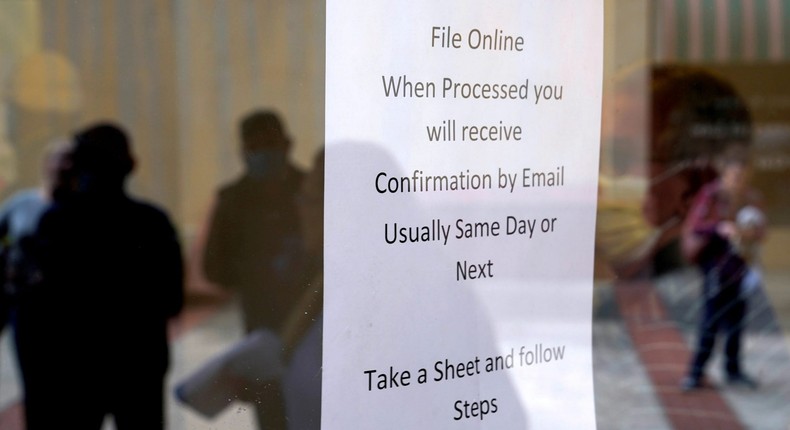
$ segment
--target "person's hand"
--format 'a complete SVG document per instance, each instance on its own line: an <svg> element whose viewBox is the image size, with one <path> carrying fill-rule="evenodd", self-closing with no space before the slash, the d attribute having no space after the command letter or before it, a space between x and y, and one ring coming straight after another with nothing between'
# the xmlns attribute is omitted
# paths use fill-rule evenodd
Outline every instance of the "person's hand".
<svg viewBox="0 0 790 430"><path fill-rule="evenodd" d="M716 229L717 234L729 240L734 238L738 236L739 232L737 227L734 222L730 221L722 221L717 224Z"/></svg>
<svg viewBox="0 0 790 430"><path fill-rule="evenodd" d="M745 228L741 228L739 231L740 238L744 241L748 243L754 243L759 241L761 237L761 233L759 228L755 227L749 227Z"/></svg>

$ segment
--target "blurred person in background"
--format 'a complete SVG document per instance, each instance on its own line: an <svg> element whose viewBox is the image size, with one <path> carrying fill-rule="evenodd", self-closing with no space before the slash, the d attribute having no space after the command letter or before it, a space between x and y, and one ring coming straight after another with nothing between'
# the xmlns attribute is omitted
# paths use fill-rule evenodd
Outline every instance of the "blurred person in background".
<svg viewBox="0 0 790 430"><path fill-rule="evenodd" d="M70 167L70 143L66 137L52 140L47 148L42 171L42 184L37 187L32 187L18 191L8 198L0 208L0 277L3 283L0 307L3 317L1 331L10 317L13 324L14 310L21 281L23 282L30 264L23 250L35 233L40 217L52 202L58 192L62 192L67 185L66 174Z"/></svg>
<svg viewBox="0 0 790 430"><path fill-rule="evenodd" d="M174 391L177 399L207 419L214 419L235 400L251 400L249 392L259 386L281 386L284 405L288 430L320 429L323 307L323 213L324 155L322 150L316 157L314 167L305 177L296 199L305 255L299 268L293 275L302 292L291 308L287 310L279 330L264 327L256 328L230 347L210 359L198 369L176 384ZM264 425L273 426L268 420ZM266 420L268 416L263 414L262 419Z"/></svg>
<svg viewBox="0 0 790 430"><path fill-rule="evenodd" d="M257 329L281 330L288 314L304 290L304 285L300 282L303 253L296 199L304 175L288 161L291 141L278 114L271 110L256 110L245 116L240 123L241 154L245 169L241 177L219 190L211 218L203 259L204 271L208 280L236 294L240 302L245 331L248 335ZM259 429L282 429L286 427L285 411L279 382L270 380L246 387L244 400L252 402L256 409Z"/></svg>
<svg viewBox="0 0 790 430"><path fill-rule="evenodd" d="M747 305L746 296L761 283L760 276L750 264L754 264L755 253L765 234L765 221L762 212L762 198L759 192L750 186L751 165L747 147L734 143L720 155L718 162L719 178L705 185L697 195L683 229L683 250L687 258L698 266L704 277L702 292L703 307L696 348L687 376L680 384L685 391L704 387L704 369L713 352L717 333L723 330L725 337L725 359L724 364L727 384L757 389L757 382L743 371L741 363L741 337L744 327Z"/></svg>
<svg viewBox="0 0 790 430"><path fill-rule="evenodd" d="M99 123L83 129L73 136L67 186L42 216L28 252L36 267L20 290L17 320L17 343L24 390L26 423L29 430L58 428L64 425L82 429L100 429L106 415L113 416L117 429L164 429L164 379L169 365L168 320L179 313L183 304L183 271L179 239L167 214L157 207L130 197L125 190L126 179L135 167L128 136L119 126L111 123Z"/></svg>

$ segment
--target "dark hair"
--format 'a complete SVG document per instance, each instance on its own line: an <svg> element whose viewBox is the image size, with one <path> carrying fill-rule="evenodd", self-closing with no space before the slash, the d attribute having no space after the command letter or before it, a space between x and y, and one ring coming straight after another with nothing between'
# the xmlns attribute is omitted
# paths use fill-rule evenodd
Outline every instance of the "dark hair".
<svg viewBox="0 0 790 430"><path fill-rule="evenodd" d="M285 133L282 122L278 114L271 110L257 110L244 117L241 122L241 137L244 142L248 142L252 140L257 136L262 135L270 135L274 134L282 137Z"/></svg>
<svg viewBox="0 0 790 430"><path fill-rule="evenodd" d="M123 179L132 171L134 163L130 149L130 141L126 132L118 125L108 122L103 122L88 127L74 134L74 148L72 157L75 173L88 173L100 178L113 179Z"/></svg>

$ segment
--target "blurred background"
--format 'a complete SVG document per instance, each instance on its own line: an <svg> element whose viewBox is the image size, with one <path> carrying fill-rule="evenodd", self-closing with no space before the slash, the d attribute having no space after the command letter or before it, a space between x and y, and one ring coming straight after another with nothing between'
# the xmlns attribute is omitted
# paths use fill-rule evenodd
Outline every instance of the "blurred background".
<svg viewBox="0 0 790 430"><path fill-rule="evenodd" d="M790 428L790 355L787 348L790 329L790 174L790 0L605 0L604 102L602 108L601 173L595 279L593 337L598 425L602 429ZM139 167L131 182L131 192L159 204L170 213L181 236L187 263L187 306L172 328L173 352L170 381L176 383L243 336L237 298L206 281L201 269L201 251L216 190L243 172L238 128L241 117L256 108L270 108L279 112L292 142L290 161L307 172L323 143L324 118L325 2L313 0L52 0L1 0L0 5L0 195L5 199L16 191L39 185L45 148L51 140L98 119L114 119L130 131ZM763 194L768 225L761 261L765 276L762 292L751 301L743 349L745 367L762 381L757 391L720 389L688 394L677 388L694 345L700 307L700 277L694 267L672 253L660 254L658 250L678 239L684 212L674 212L673 189L689 167L708 163L716 151L703 154L682 141L671 156L661 153L664 139L655 129L658 107L654 91L659 77L690 67L708 71L731 85L745 102L752 117L753 186ZM184 407L168 392L168 426L173 429L254 428L249 405L238 402L210 420ZM9 335L5 329L0 357L0 429L22 428L18 377ZM721 377L716 358L710 367L714 379ZM668 210L672 216L656 218L652 211Z"/></svg>
<svg viewBox="0 0 790 430"><path fill-rule="evenodd" d="M11 0L0 3L0 75L4 86L0 122L3 191L37 184L42 143L77 126L101 119L114 119L125 125L131 133L140 168L133 181L133 191L167 206L188 237L198 229L216 186L241 172L238 132L239 119L254 108L270 107L280 111L294 142L293 160L304 169L310 167L312 156L323 140L324 2L302 0L294 2L264 1L45 1Z"/></svg>
<svg viewBox="0 0 790 430"><path fill-rule="evenodd" d="M790 227L786 188L790 175L790 2L783 0L616 0L606 1L604 102L602 108L601 164L596 243L595 303L593 336L598 428L708 428L787 429L790 425L790 415L782 411L790 398L790 369L787 365L790 322ZM748 312L742 323L741 353L743 370L760 382L757 390L739 390L726 385L721 335L706 370L709 389L683 393L679 384L689 369L704 308L701 273L681 253L682 233L696 190L712 177L711 170L728 140L744 140L751 157L751 184L762 197L767 223L760 262L764 275L762 287L746 298ZM714 135L716 128L733 120L728 115L737 108L744 107L751 119L749 139Z"/></svg>

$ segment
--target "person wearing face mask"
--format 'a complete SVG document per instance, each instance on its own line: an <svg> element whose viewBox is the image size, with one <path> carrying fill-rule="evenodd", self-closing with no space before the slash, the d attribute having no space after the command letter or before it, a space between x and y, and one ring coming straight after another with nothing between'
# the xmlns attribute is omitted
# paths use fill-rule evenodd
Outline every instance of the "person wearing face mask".
<svg viewBox="0 0 790 430"><path fill-rule="evenodd" d="M240 125L241 152L245 168L243 175L219 190L211 217L206 244L203 255L203 269L208 280L238 295L246 334L261 329L280 330L289 311L301 295L303 287L299 280L303 254L296 199L304 174L288 162L290 140L277 113L269 110L258 110L243 118ZM259 429L285 429L285 414L278 382L267 381L257 386L246 387L250 397L242 399L255 404Z"/></svg>

